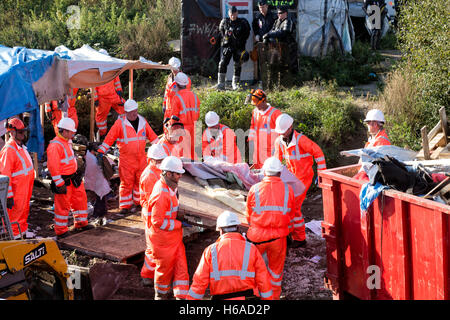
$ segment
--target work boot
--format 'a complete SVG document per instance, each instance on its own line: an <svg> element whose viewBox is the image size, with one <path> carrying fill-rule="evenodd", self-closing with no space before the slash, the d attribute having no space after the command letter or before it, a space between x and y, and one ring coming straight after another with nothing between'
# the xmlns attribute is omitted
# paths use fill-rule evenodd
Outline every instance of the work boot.
<svg viewBox="0 0 450 320"><path fill-rule="evenodd" d="M126 208L124 208L120 210L117 214L118 215L122 217L124 217L126 216L130 213L130 209Z"/></svg>
<svg viewBox="0 0 450 320"><path fill-rule="evenodd" d="M171 300L171 294L169 293L164 294L160 293L157 291L155 291L154 301L155 300Z"/></svg>
<svg viewBox="0 0 450 320"><path fill-rule="evenodd" d="M142 285L145 287L153 287L154 283L154 280L150 278L141 278L142 280Z"/></svg>
<svg viewBox="0 0 450 320"><path fill-rule="evenodd" d="M232 81L232 89L235 90L239 90L240 88L240 77L236 76L233 76Z"/></svg>
<svg viewBox="0 0 450 320"><path fill-rule="evenodd" d="M68 231L64 233L59 235L56 235L56 240L60 240L65 238L73 234L69 231Z"/></svg>
<svg viewBox="0 0 450 320"><path fill-rule="evenodd" d="M81 231L85 231L90 230L95 228L95 226L89 223L88 224L80 228L77 228L77 230Z"/></svg>
<svg viewBox="0 0 450 320"><path fill-rule="evenodd" d="M307 242L306 240L299 241L297 240L293 240L291 244L290 245L291 248L294 248L305 247Z"/></svg>
<svg viewBox="0 0 450 320"><path fill-rule="evenodd" d="M224 73L219 73L218 75L218 79L217 90L225 90L225 82L226 74Z"/></svg>

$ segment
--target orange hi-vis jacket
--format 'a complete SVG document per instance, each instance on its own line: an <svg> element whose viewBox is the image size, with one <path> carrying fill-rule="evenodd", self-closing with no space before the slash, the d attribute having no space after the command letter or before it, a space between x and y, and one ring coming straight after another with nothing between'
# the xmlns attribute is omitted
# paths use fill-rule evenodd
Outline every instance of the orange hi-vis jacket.
<svg viewBox="0 0 450 320"><path fill-rule="evenodd" d="M182 89L172 95L168 101L168 104L164 116L164 118L170 117L174 115L180 119L180 122L184 124L186 130L189 125L193 127L195 122L198 120L199 116L200 105L201 103L197 96L193 91L186 89Z"/></svg>
<svg viewBox="0 0 450 320"><path fill-rule="evenodd" d="M163 107L165 107L167 106L167 102L172 96L176 87L176 82L174 81L174 77L172 72L168 77L166 84L164 98L163 103ZM191 89L191 80L188 76L188 84L186 87L187 91Z"/></svg>
<svg viewBox="0 0 450 320"><path fill-rule="evenodd" d="M154 276L155 290L158 294L167 294L172 284L175 297L184 299L189 289L189 275L188 271L184 245L182 240L183 234L182 225L181 221L177 220L178 206L179 205L176 190L172 190L165 182L163 176L154 186L149 202L148 209L152 216L148 220L150 249L152 260L156 263Z"/></svg>
<svg viewBox="0 0 450 320"><path fill-rule="evenodd" d="M281 111L268 104L268 108L262 112L255 108L253 109L250 129L249 132L249 141L253 141L254 146L253 155L253 162L257 167L261 167L266 159L272 156L274 143L278 135L275 131L277 117L281 115Z"/></svg>
<svg viewBox="0 0 450 320"><path fill-rule="evenodd" d="M148 220L149 216L148 211L150 197L152 193L155 183L160 179L161 171L160 169L150 163L149 163L142 173L140 179L140 203L142 207L141 214L142 219L144 223L145 234L146 238L146 248L144 257L144 261L143 265L141 269L141 277L153 279L154 277L154 272L156 265L152 258L151 243L149 237L149 224Z"/></svg>
<svg viewBox="0 0 450 320"><path fill-rule="evenodd" d="M125 165L133 168L137 167L144 168L146 164L146 154L145 152L146 140L149 140L153 144L158 142L158 138L143 116L138 115L139 119L138 131L136 132L130 122L123 116L119 117L109 131L98 151L104 153L106 153L112 145L116 142L120 153L120 165Z"/></svg>
<svg viewBox="0 0 450 320"><path fill-rule="evenodd" d="M295 197L292 187L282 181L280 177L272 176L265 176L261 182L252 186L248 193L247 202L246 218L250 226L247 233L247 238L251 241L255 243L263 242L284 237L289 234L289 225L293 217L296 210Z"/></svg>
<svg viewBox="0 0 450 320"><path fill-rule="evenodd" d="M45 103L45 113L52 113L52 117L51 122L55 129L56 135L58 131L57 125L62 118L63 112L58 109L58 101L55 100L50 103ZM67 117L71 118L75 123L75 128L79 127L78 126L78 118L76 108L75 106L76 102L76 96L79 88L72 88L72 96L68 98L69 107L67 111Z"/></svg>
<svg viewBox="0 0 450 320"><path fill-rule="evenodd" d="M263 259L256 246L246 241L242 235L236 232L222 234L216 242L205 249L194 275L187 299L190 300L202 300L206 290L209 285L211 295L221 295L249 290L253 290L255 294L260 296L264 300L272 300L272 287L270 281L270 277Z"/></svg>
<svg viewBox="0 0 450 320"><path fill-rule="evenodd" d="M27 231L28 227L27 219L28 219L30 200L32 193L34 178L33 162L25 146L19 146L11 137L0 152L0 174L5 175L9 177L9 182L7 198L14 198L14 204L12 208L7 210L11 222L18 222L20 227L21 232ZM19 231L16 224L12 224L14 236L18 235Z"/></svg>
<svg viewBox="0 0 450 320"><path fill-rule="evenodd" d="M303 182L306 188L305 190L305 194L314 176L313 165L314 160L316 161L318 170L325 170L326 168L325 157L320 147L314 142L302 134L297 132L294 130L293 138L287 147L280 135L275 142L275 156L279 158L280 161L286 160L287 169L292 172L297 178Z"/></svg>
<svg viewBox="0 0 450 320"><path fill-rule="evenodd" d="M232 163L238 163L242 162L241 153L237 146L236 141L236 136L232 129L224 125L220 124L219 129L219 134L215 140L212 136L210 128L206 128L203 134L202 141L202 148L203 158L210 156L215 157L227 162Z"/></svg>
<svg viewBox="0 0 450 320"><path fill-rule="evenodd" d="M142 213L145 224L148 214L148 208L150 197L152 193L154 186L161 176L161 170L152 164L148 164L144 170L141 175L140 182L140 202L142 209Z"/></svg>
<svg viewBox="0 0 450 320"><path fill-rule="evenodd" d="M161 144L163 147L167 156L175 156L181 159L184 155L182 142L181 140L178 142L174 144L170 143L165 136L159 140L158 144Z"/></svg>
<svg viewBox="0 0 450 320"><path fill-rule="evenodd" d="M51 140L47 149L47 166L49 171L56 186L59 187L64 184L63 175L70 175L76 172L77 168L77 161L70 142L59 135L52 140Z"/></svg>
<svg viewBox="0 0 450 320"><path fill-rule="evenodd" d="M391 143L385 131L385 129L383 129L379 131L374 138L370 137L368 142L365 144L364 148L380 146L385 145L391 145Z"/></svg>
<svg viewBox="0 0 450 320"><path fill-rule="evenodd" d="M94 93L94 101L96 101L101 97L109 97L109 98L113 97L117 95L117 91L122 91L122 87L121 85L120 78L117 76L114 80L107 83L103 85L96 87L95 86Z"/></svg>

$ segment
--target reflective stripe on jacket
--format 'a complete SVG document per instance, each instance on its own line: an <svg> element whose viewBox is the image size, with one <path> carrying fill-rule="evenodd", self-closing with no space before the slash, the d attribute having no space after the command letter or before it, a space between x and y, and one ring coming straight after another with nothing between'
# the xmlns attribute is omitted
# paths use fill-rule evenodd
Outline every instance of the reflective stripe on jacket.
<svg viewBox="0 0 450 320"><path fill-rule="evenodd" d="M24 146L22 147L18 146L14 139L10 138L6 144L0 152L0 174L8 176L10 178L9 182L7 198L15 197L14 196L12 185L22 181L24 181L21 179L29 175L34 175L34 169L32 160L28 152ZM21 187L19 183L16 187ZM24 188L28 188L28 186L23 186Z"/></svg>
<svg viewBox="0 0 450 320"><path fill-rule="evenodd" d="M144 167L140 165L143 161L145 166L146 157L145 148L147 139L153 144L158 142L158 138L157 136L147 122L142 116L138 115L139 120L138 131L136 132L132 125L126 118L126 116L119 117L111 128L98 150L99 152L106 153L111 146L116 142L120 153L120 162L125 162L130 165Z"/></svg>
<svg viewBox="0 0 450 320"><path fill-rule="evenodd" d="M117 91L122 91L121 83L120 82L120 78L117 76L115 79L103 85L94 88L94 100L98 100L99 97L109 97L117 95Z"/></svg>
<svg viewBox="0 0 450 320"><path fill-rule="evenodd" d="M250 227L247 233L247 238L253 242L262 242L286 236L289 234L289 224L296 210L295 205L295 197L292 187L282 181L280 177L272 176L267 176L259 183L253 185L249 191L247 199L247 205L246 216Z"/></svg>
<svg viewBox="0 0 450 320"><path fill-rule="evenodd" d="M391 143L389 139L385 130L386 129L383 129L379 131L374 138L370 137L368 143L367 141L364 147L364 148L380 146L385 145L391 145Z"/></svg>
<svg viewBox="0 0 450 320"><path fill-rule="evenodd" d="M194 125L194 123L198 120L199 116L200 105L200 101L195 93L187 89L182 89L172 95L168 101L167 107L164 116L164 118L170 117L174 115L178 117L182 123L186 126Z"/></svg>
<svg viewBox="0 0 450 320"><path fill-rule="evenodd" d="M150 223L151 221L150 230L150 239L155 246L168 246L182 241L182 225L180 221L176 219L178 210L178 199L176 195L176 191L170 189L161 176L161 179L157 181L153 188L148 205L148 211L151 216Z"/></svg>
<svg viewBox="0 0 450 320"><path fill-rule="evenodd" d="M161 174L161 170L155 166L150 163L144 170L141 175L140 180L139 186L140 196L140 203L142 207L142 214L147 220L148 214L148 206L151 194L156 183L160 178Z"/></svg>
<svg viewBox="0 0 450 320"><path fill-rule="evenodd" d="M47 151L47 166L51 175L53 180L58 187L64 185L64 180L62 179L62 175L70 175L76 172L77 168L77 163L76 158L73 151L71 143L59 135L52 140L51 140L48 146Z"/></svg>
<svg viewBox="0 0 450 320"><path fill-rule="evenodd" d="M188 294L187 299L194 300L202 299L208 286L209 286L211 295L219 295L253 289L264 300L272 300L272 287L270 281L270 277L263 259L256 246L246 241L244 237L238 233L225 233L215 243L209 246L204 250L199 264L193 277L193 281Z"/></svg>
<svg viewBox="0 0 450 320"><path fill-rule="evenodd" d="M232 163L238 163L242 162L241 153L237 146L236 141L236 137L233 130L224 125L220 124L219 129L221 134L220 134L214 139L211 134L211 129L207 127L203 134L202 141L202 152L204 158L210 156L215 157L227 162Z"/></svg>
<svg viewBox="0 0 450 320"><path fill-rule="evenodd" d="M325 157L320 147L314 142L301 133L294 131L292 140L287 147L282 140L282 136L278 137L275 143L275 155L281 161L285 160L288 170L292 172L296 177L307 185L306 182L310 183L314 175L313 166L314 160L316 161L318 170L325 170L326 168Z"/></svg>

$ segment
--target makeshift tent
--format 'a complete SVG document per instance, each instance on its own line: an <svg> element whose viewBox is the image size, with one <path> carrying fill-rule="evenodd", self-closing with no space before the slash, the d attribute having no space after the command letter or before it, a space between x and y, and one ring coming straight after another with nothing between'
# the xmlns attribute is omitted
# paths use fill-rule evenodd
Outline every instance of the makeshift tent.
<svg viewBox="0 0 450 320"><path fill-rule="evenodd" d="M364 0L348 0L349 14L353 22L364 19L364 28L355 28L356 37L360 39L362 32L367 32L366 34L370 36L371 32L371 24L367 15L363 8ZM395 18L396 13L395 9L396 1L385 1L386 4L387 14L383 22L382 37L384 37L390 28L389 21ZM365 31L361 30L365 28Z"/></svg>
<svg viewBox="0 0 450 320"><path fill-rule="evenodd" d="M48 101L63 99L65 94L70 94L70 88L92 88L107 83L126 70L141 69L170 69L169 65L164 65L153 62L141 57L139 60L124 60L111 57L100 53L87 45L73 51L63 46L57 47L54 51L50 51L17 47L11 48L0 45L0 120L25 112L31 113L29 126L30 130L30 138L27 146L30 152L36 152L40 159L44 152L44 141L39 110L39 106ZM132 85L130 85L130 94L132 97Z"/></svg>
<svg viewBox="0 0 450 320"><path fill-rule="evenodd" d="M297 31L297 38L299 51L302 55L311 56L323 56L333 50L337 50L342 53L351 52L354 39L353 27L350 19L346 0L298 0Z"/></svg>

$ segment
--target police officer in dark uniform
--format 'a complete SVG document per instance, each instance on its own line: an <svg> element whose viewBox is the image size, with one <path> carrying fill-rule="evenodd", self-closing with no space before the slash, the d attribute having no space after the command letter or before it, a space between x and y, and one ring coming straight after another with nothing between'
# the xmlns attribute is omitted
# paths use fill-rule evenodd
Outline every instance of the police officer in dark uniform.
<svg viewBox="0 0 450 320"><path fill-rule="evenodd" d="M274 55L271 59L271 63L274 67L275 71L281 73L288 70L295 75L298 71L297 49L296 36L296 27L294 21L288 17L288 10L287 6L280 6L277 10L278 19L275 22L272 29L268 33L263 36L263 41L267 43L275 44L279 52L273 51Z"/></svg>
<svg viewBox="0 0 450 320"><path fill-rule="evenodd" d="M250 33L250 25L246 19L238 17L238 9L233 5L228 11L228 18L222 19L219 28L222 38L221 46L222 52L222 58L219 64L218 83L217 88L223 90L225 87L225 80L227 67L232 57L233 58L234 64L234 73L232 81L233 89L238 89L240 78L241 68L241 64L249 60L249 54L245 50L245 45Z"/></svg>
<svg viewBox="0 0 450 320"><path fill-rule="evenodd" d="M266 71L267 50L266 46L263 42L263 36L271 30L275 21L275 18L269 9L269 4L268 6L267 0L259 0L258 3L259 12L255 16L252 23L253 32L255 37L255 45L258 55L258 77L261 87L263 78L265 78L267 70Z"/></svg>

